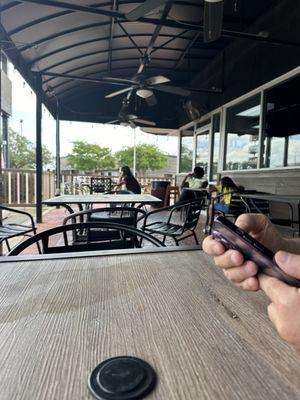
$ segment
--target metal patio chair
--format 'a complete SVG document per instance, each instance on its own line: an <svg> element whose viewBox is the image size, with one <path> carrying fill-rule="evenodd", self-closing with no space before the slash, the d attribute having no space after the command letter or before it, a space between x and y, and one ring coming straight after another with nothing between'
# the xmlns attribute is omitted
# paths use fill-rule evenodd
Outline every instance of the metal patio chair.
<svg viewBox="0 0 300 400"><path fill-rule="evenodd" d="M103 193L110 192L112 187L111 177L92 177L90 183L89 188L90 190L90 194L99 193Z"/></svg>
<svg viewBox="0 0 300 400"><path fill-rule="evenodd" d="M178 246L180 241L189 237L193 236L197 245L199 243L195 232L205 200L205 198L200 198L200 199L184 202L149 212L146 216L143 222L143 230L152 234L163 235L163 243L165 243L166 238L170 237L174 240L176 245ZM150 217L156 217L163 212L169 212L166 221L160 221L148 222Z"/></svg>
<svg viewBox="0 0 300 400"><path fill-rule="evenodd" d="M8 251L12 250L9 242L10 239L21 236L25 236L29 237L36 234L36 228L33 217L30 213L1 205L0 210L7 211L11 213L17 214L25 216L28 220L28 224L5 223L6 218L0 221L0 244L5 243ZM39 253L40 250L38 246Z"/></svg>
<svg viewBox="0 0 300 400"><path fill-rule="evenodd" d="M64 218L63 225L70 223L95 222L102 222L115 223L132 227L137 228L139 222L146 216L146 212L140 208L128 207L124 206L122 207L107 207L103 208L89 209L71 214ZM89 230L89 238L93 241L103 241L119 237L117 232L107 231L95 228ZM82 231L73 231L73 242L81 242L86 240L86 232Z"/></svg>
<svg viewBox="0 0 300 400"><path fill-rule="evenodd" d="M8 256L14 256L19 254L33 244L40 243L43 254L66 253L82 251L111 250L133 248L139 248L142 244L142 240L146 240L156 247L165 247L164 243L147 233L136 228L119 224L104 222L87 222L83 223L63 225L50 229L41 232L20 243L9 252ZM119 236L118 239L105 241L100 243L92 241L89 234L89 230L94 228L99 228L117 232ZM87 233L85 242L74 244L70 239L66 233L76 231L80 231L85 230ZM50 245L53 240L53 236L59 234L62 236L63 245Z"/></svg>

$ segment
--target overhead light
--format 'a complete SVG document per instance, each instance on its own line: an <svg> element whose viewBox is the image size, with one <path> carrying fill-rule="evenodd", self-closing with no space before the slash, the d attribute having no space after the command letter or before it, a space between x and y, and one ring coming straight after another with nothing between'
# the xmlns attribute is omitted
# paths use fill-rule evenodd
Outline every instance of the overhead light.
<svg viewBox="0 0 300 400"><path fill-rule="evenodd" d="M152 96L153 94L153 92L149 89L138 89L136 92L136 94L140 97L144 98L148 98Z"/></svg>

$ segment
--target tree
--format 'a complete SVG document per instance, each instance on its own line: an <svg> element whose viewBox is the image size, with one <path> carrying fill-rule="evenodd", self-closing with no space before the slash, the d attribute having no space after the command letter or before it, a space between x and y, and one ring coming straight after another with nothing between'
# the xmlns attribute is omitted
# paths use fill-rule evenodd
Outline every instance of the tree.
<svg viewBox="0 0 300 400"><path fill-rule="evenodd" d="M193 156L193 152L187 147L183 145L182 145L181 149L180 168L180 172L189 172L192 170Z"/></svg>
<svg viewBox="0 0 300 400"><path fill-rule="evenodd" d="M156 146L145 144L141 144L136 146L136 168L139 172L141 174L148 169L152 170L161 169L167 166L167 156L158 150ZM115 156L121 166L127 165L133 168L133 161L134 147L127 147L115 153Z"/></svg>
<svg viewBox="0 0 300 400"><path fill-rule="evenodd" d="M67 154L67 159L70 166L77 170L82 171L89 171L91 172L103 168L113 168L115 165L115 160L109 148L105 147L101 147L96 144L90 144L86 142L82 141L74 141L73 144L72 154Z"/></svg>
<svg viewBox="0 0 300 400"><path fill-rule="evenodd" d="M20 134L9 128L9 151L10 167L18 169L36 169L36 149L34 144L28 139L24 136ZM44 168L46 168L53 165L53 156L49 150L44 146L42 146L42 150L43 164Z"/></svg>

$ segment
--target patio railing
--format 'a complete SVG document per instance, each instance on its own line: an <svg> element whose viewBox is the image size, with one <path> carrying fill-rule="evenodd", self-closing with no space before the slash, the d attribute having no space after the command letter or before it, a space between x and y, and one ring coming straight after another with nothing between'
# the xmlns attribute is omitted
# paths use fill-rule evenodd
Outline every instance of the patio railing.
<svg viewBox="0 0 300 400"><path fill-rule="evenodd" d="M2 200L3 204L14 206L33 206L36 202L36 175L35 171L30 170L2 169L2 187L3 191ZM81 193L82 185L91 183L90 182L91 177L100 175L92 174L87 175L77 174L62 174L61 194L77 194ZM43 174L43 199L51 198L55 196L55 174L50 171L45 171ZM170 180L172 185L174 182L174 178L169 178L153 176L140 176L138 179L144 191L151 191L151 182L154 181ZM112 181L117 180L117 177L112 177Z"/></svg>

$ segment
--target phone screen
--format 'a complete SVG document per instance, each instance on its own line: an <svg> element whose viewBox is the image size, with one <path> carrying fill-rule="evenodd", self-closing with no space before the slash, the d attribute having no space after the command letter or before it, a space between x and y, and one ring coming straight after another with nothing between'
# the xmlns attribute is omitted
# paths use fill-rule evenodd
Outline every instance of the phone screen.
<svg viewBox="0 0 300 400"><path fill-rule="evenodd" d="M246 260L250 260L256 263L259 268L259 272L263 273L281 280L293 286L300 287L300 281L287 274L278 266L274 260L274 254L268 249L244 231L222 216L217 216L214 221L212 234L214 238L222 243L226 249L233 249L241 252Z"/></svg>

